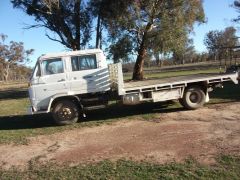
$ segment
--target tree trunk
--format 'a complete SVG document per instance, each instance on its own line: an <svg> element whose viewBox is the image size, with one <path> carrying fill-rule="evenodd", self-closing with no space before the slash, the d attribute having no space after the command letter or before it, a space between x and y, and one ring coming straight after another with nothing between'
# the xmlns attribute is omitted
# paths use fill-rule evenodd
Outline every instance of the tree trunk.
<svg viewBox="0 0 240 180"><path fill-rule="evenodd" d="M182 58L181 64L184 65L185 64L185 60L183 59Z"/></svg>
<svg viewBox="0 0 240 180"><path fill-rule="evenodd" d="M134 68L132 79L135 80L143 80L144 75L143 72L144 59L146 55L147 51L146 50L145 42L145 38L143 38L142 42L138 51L138 54L136 62Z"/></svg>
<svg viewBox="0 0 240 180"><path fill-rule="evenodd" d="M98 17L97 21L96 36L96 48L101 48L100 41L101 43L101 19L99 14Z"/></svg>
<svg viewBox="0 0 240 180"><path fill-rule="evenodd" d="M230 54L230 65L232 65L233 55L233 51L231 49Z"/></svg>
<svg viewBox="0 0 240 180"><path fill-rule="evenodd" d="M161 68L161 62L159 57L159 53L154 53L154 58L155 56L157 66L160 66Z"/></svg>
<svg viewBox="0 0 240 180"><path fill-rule="evenodd" d="M140 46L138 50L138 54L136 62L134 68L133 73L132 80L143 80L144 76L143 69L144 63L144 59L146 56L147 52L147 48L146 44L148 32L152 29L152 23L148 23L145 29L144 36L143 34L142 40Z"/></svg>
<svg viewBox="0 0 240 180"><path fill-rule="evenodd" d="M76 35L73 45L72 46L73 51L74 50L79 50L81 49L80 42L81 37L80 30L80 10L81 0L76 0L75 7L74 6L75 15L75 19L76 33L75 31Z"/></svg>
<svg viewBox="0 0 240 180"><path fill-rule="evenodd" d="M9 81L8 80L9 73L10 65L7 63L5 68L3 72L3 77L5 82Z"/></svg>
<svg viewBox="0 0 240 180"><path fill-rule="evenodd" d="M159 67L163 67L163 60L160 60L160 62Z"/></svg>
<svg viewBox="0 0 240 180"><path fill-rule="evenodd" d="M185 56L183 54L182 57L181 64L184 65L185 63Z"/></svg>

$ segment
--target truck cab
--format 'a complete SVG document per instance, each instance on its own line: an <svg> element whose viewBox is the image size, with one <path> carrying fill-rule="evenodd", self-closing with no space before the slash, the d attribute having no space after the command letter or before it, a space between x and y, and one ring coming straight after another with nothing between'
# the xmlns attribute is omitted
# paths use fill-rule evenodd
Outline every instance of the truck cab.
<svg viewBox="0 0 240 180"><path fill-rule="evenodd" d="M29 93L31 104L30 109L31 113L46 113L50 112L56 102L61 99L71 96L72 98L76 98L76 100L84 99L84 97L95 94L100 92L104 93L110 90L109 74L107 66L106 59L102 51L98 49L92 49L90 50L86 50L67 52L49 54L43 55L39 57L36 64L29 83Z"/></svg>

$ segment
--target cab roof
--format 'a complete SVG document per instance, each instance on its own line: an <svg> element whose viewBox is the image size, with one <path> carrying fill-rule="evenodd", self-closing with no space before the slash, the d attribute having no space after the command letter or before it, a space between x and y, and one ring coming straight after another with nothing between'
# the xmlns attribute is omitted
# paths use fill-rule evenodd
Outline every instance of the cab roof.
<svg viewBox="0 0 240 180"><path fill-rule="evenodd" d="M87 50L71 51L65 52L51 53L45 54L39 57L38 60L42 60L46 59L57 58L67 56L75 56L79 55L92 54L102 53L103 51L99 49L85 49Z"/></svg>

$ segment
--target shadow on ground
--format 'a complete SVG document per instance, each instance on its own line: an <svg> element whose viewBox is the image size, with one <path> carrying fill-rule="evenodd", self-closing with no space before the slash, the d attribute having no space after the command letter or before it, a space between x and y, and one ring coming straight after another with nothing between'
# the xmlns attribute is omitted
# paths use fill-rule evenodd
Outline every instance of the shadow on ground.
<svg viewBox="0 0 240 180"><path fill-rule="evenodd" d="M10 116L6 116L0 117L0 130L10 130L27 129L31 129L49 127L54 126L54 124L52 120L50 115L43 114L41 115L24 115Z"/></svg>
<svg viewBox="0 0 240 180"><path fill-rule="evenodd" d="M0 90L0 100L6 100L15 99L19 99L28 97L28 94L27 89L11 89L9 90Z"/></svg>
<svg viewBox="0 0 240 180"><path fill-rule="evenodd" d="M104 121L120 118L128 117L139 115L146 115L151 114L150 116L154 115L154 114L163 112L166 113L174 112L184 110L183 108L166 108L166 104L162 104L159 103L155 104L143 104L135 106L130 106L112 105L107 108L103 109L94 110L88 111L86 112L87 116L86 118L82 118L79 123L83 122ZM53 120L50 114L41 114L37 115L24 115L10 116L6 116L0 117L0 130L8 130L29 129L41 128L48 127L52 127L57 125L55 124L54 124Z"/></svg>

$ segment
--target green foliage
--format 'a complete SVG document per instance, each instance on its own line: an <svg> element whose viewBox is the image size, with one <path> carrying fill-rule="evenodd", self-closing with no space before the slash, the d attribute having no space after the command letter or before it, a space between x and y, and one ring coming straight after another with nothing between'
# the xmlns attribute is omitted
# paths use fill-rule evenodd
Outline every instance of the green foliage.
<svg viewBox="0 0 240 180"><path fill-rule="evenodd" d="M228 27L224 29L226 30L220 31L216 31L218 30L208 32L204 40L204 44L205 44L209 51L209 54L215 57L215 61L218 55L219 59L224 58L228 58L231 54L232 56L233 48L235 48L238 44L238 40L236 34L236 29L233 27Z"/></svg>
<svg viewBox="0 0 240 180"><path fill-rule="evenodd" d="M114 44L110 45L109 49L109 53L107 57L110 59L111 58L112 58L114 63L123 62L129 62L129 55L132 51L133 47L132 46L132 42L130 37L128 36L126 36L120 39Z"/></svg>
<svg viewBox="0 0 240 180"><path fill-rule="evenodd" d="M193 61L193 57L194 59L196 55L195 49L193 45L193 41L192 39L188 39L190 40L186 40L188 41L183 43L185 44L181 47L177 47L177 48L173 50L173 60L178 64L185 64L185 60L187 62L191 62Z"/></svg>
<svg viewBox="0 0 240 180"><path fill-rule="evenodd" d="M18 170L15 168L8 170L0 169L0 178L4 180L5 179L80 179L147 179L240 179L240 158L228 155L224 155L217 158L217 163L213 166L202 165L197 162L191 158L182 163L178 163L174 162L161 165L147 162L135 162L127 160L119 160L115 162L108 161L108 160L100 162L96 164L80 165L70 167L66 165L60 166L51 163L44 165L39 165L38 163L30 162L27 170L23 171Z"/></svg>
<svg viewBox="0 0 240 180"><path fill-rule="evenodd" d="M118 5L114 5L113 1L110 1L112 9L116 10L110 19L106 19L106 23L108 24L108 30L113 40L121 40L121 38L124 34L130 36L133 41L133 50L137 50L137 61L134 70L133 79L143 79L143 62L147 54L147 49L153 49L155 53L157 51L162 53L167 52L171 52L182 47L186 44L188 33L193 29L193 25L196 21L203 22L204 20L204 14L201 1L195 0L191 1L179 0L168 1L148 0L142 0L138 1L118 1Z"/></svg>

